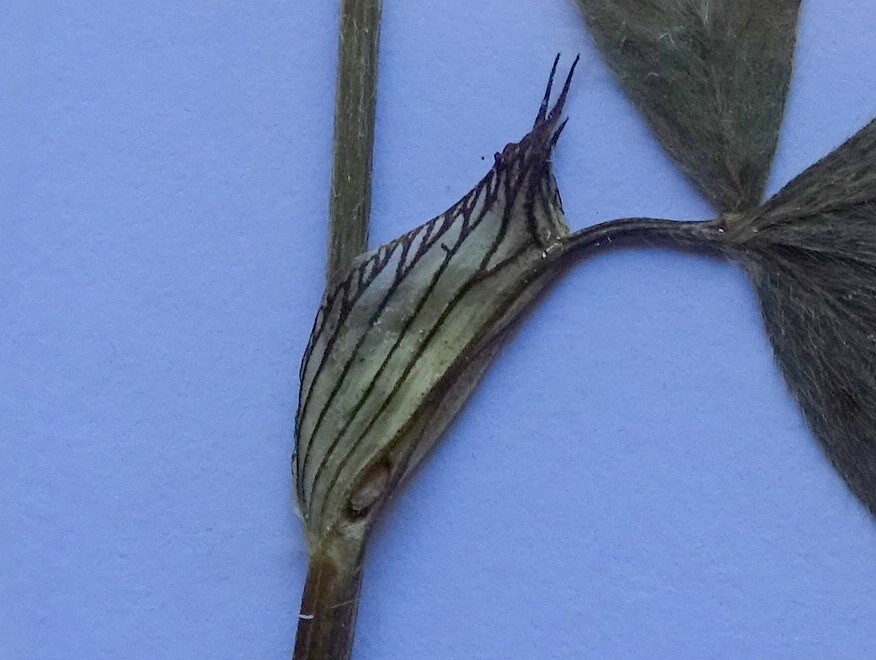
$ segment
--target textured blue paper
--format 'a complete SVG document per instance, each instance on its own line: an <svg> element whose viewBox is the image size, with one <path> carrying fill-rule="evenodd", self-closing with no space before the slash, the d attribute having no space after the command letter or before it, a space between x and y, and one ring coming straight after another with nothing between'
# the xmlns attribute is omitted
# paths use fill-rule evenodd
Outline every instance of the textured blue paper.
<svg viewBox="0 0 876 660"><path fill-rule="evenodd" d="M306 561L300 525L291 512L289 460L298 363L322 289L336 36L335 2L58 1L7 2L0 37L0 410L0 657L4 660L247 660L289 657ZM360 611L355 660L731 659L866 659L876 653L876 527L815 446L773 363L752 292L739 268L723 261L657 249L609 251L577 266L533 311L443 442L388 512L371 546ZM470 189L506 142L519 139L531 124L554 53L583 54L555 164L569 220L574 228L625 215L704 219L711 211L674 169L614 85L584 32L572 0L386 1L382 41L372 237L381 243L442 211ZM793 88L770 190L774 191L867 122L876 111L876 8L855 0L804 0Z"/></svg>

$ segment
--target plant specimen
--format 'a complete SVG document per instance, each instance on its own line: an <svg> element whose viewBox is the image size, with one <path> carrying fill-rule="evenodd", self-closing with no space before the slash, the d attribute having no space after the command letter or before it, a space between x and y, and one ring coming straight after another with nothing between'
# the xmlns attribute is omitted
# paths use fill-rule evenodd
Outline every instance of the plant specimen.
<svg viewBox="0 0 876 660"><path fill-rule="evenodd" d="M756 287L777 359L817 438L852 490L872 512L876 506L876 463L872 396L876 380L873 347L876 316L876 124L872 123L761 205L788 88L799 0L579 0L590 30L625 91L678 165L714 206L718 216L702 223L627 217L569 233L549 160L564 125L562 113L575 67L574 63L552 102L556 60L531 132L496 155L495 165L471 191L445 213L375 250L364 252L368 209L368 184L379 2L343 1L330 256L326 290L302 364L293 467L296 497L309 540L310 558L295 658L344 658L349 656L365 542L382 506L439 437L485 371L511 325L556 274L584 252L626 239L644 239L721 253L743 265Z"/></svg>

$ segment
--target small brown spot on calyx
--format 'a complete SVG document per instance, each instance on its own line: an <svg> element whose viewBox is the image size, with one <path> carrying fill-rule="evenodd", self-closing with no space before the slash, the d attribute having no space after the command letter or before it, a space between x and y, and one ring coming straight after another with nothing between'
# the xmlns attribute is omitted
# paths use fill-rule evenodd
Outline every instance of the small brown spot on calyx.
<svg viewBox="0 0 876 660"><path fill-rule="evenodd" d="M355 518L365 517L371 507L385 495L391 474L391 465L388 459L383 458L369 468L365 473L351 495L348 504L349 513Z"/></svg>

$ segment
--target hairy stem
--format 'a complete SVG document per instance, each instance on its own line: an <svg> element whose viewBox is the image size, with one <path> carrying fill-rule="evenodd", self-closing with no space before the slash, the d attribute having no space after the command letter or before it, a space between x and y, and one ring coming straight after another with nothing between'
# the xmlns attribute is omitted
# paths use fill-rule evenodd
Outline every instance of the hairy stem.
<svg viewBox="0 0 876 660"><path fill-rule="evenodd" d="M329 219L329 238L327 280L329 287L346 270L353 259L366 250L371 200L371 169L374 135L379 29L381 10L381 0L341 0L340 17L338 70L337 74L333 147L333 165Z"/></svg>

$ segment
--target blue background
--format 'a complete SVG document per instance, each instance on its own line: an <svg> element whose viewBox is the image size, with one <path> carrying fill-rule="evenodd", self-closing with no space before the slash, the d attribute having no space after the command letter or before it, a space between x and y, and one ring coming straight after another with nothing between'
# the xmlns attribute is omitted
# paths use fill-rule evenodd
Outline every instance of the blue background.
<svg viewBox="0 0 876 660"><path fill-rule="evenodd" d="M289 464L297 368L322 288L336 38L335 2L163 0L144 2L11 1L0 31L0 223L0 659L286 659L291 647L306 560L300 524L291 511ZM876 527L820 453L783 385L765 339L752 291L737 265L657 248L606 252L578 265L537 306L436 451L387 513L373 540L362 597L355 659L785 658L864 659L876 653ZM571 0L488 0L433 3L386 0L381 57L372 238L375 246L438 214L469 190L505 143L519 139L531 124L554 53L583 55L567 111L571 119L554 159L569 221L574 228L629 214L704 220L712 212L671 165L619 92L592 47ZM868 122L876 109L875 6L854 0L804 0L793 85L770 192Z"/></svg>

